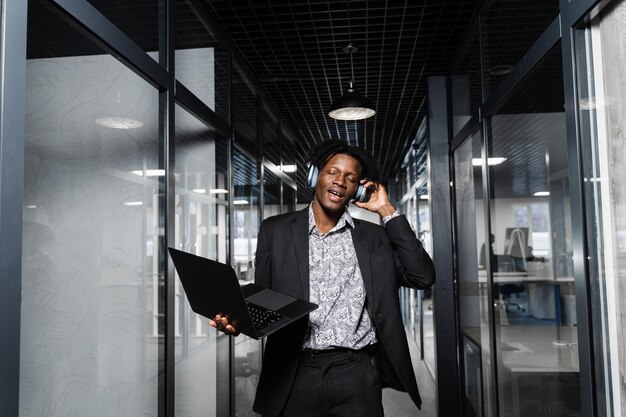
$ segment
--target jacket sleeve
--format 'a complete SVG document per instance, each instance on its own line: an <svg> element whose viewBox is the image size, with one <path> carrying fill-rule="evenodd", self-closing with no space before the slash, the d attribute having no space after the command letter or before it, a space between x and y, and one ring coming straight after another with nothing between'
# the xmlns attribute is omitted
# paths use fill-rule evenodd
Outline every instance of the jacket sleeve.
<svg viewBox="0 0 626 417"><path fill-rule="evenodd" d="M385 227L389 239L394 249L396 260L396 266L399 273L399 280L398 285L412 288L423 289L430 287L435 283L435 271L433 262L421 243L416 237L405 216L399 216L388 221Z"/></svg>

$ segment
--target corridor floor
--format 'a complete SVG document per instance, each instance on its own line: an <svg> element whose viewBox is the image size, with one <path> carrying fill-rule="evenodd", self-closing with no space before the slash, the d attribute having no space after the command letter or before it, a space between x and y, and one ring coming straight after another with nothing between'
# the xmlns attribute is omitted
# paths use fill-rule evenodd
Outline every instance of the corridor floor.
<svg viewBox="0 0 626 417"><path fill-rule="evenodd" d="M419 352L414 342L409 337L409 345L414 368L422 400L422 409L418 410L407 394L390 389L383 389L383 403L386 417L436 417L436 398L434 382L427 369L423 361L419 360Z"/></svg>

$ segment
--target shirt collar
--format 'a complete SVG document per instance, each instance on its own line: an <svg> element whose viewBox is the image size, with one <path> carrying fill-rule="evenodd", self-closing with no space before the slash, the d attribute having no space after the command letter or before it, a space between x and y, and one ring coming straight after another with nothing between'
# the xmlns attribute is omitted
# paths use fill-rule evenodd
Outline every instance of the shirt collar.
<svg viewBox="0 0 626 417"><path fill-rule="evenodd" d="M346 226L350 226L350 228L354 229L354 221L349 212L347 207L342 214L336 225L329 233L340 229ZM309 229L309 234L316 230L316 225L313 211L312 206L312 202L309 206L308 215L309 213L308 221Z"/></svg>

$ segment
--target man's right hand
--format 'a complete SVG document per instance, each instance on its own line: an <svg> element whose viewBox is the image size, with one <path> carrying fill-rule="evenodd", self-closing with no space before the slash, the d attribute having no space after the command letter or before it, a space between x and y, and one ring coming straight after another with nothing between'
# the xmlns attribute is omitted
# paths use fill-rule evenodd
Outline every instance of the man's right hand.
<svg viewBox="0 0 626 417"><path fill-rule="evenodd" d="M208 321L210 326L215 328L220 331L226 334L234 336L238 336L239 332L232 326L234 325L229 324L227 318L217 314L213 320L209 319Z"/></svg>

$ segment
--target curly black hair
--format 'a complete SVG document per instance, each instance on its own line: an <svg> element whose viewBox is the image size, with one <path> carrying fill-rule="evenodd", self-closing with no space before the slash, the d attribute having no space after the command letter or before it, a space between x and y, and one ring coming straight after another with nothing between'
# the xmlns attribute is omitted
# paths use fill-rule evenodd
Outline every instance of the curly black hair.
<svg viewBox="0 0 626 417"><path fill-rule="evenodd" d="M381 182L379 164L368 151L338 139L332 139L323 141L315 146L309 153L309 164L316 164L320 169L327 163L329 159L338 154L342 154L350 156L356 159L359 163L361 167L361 177L376 182Z"/></svg>

